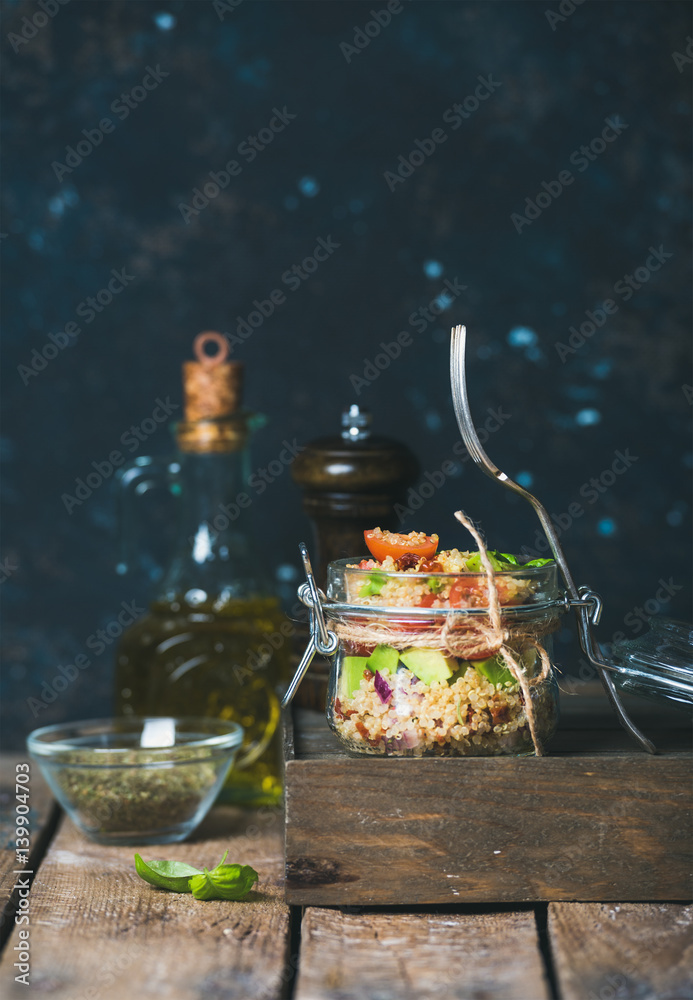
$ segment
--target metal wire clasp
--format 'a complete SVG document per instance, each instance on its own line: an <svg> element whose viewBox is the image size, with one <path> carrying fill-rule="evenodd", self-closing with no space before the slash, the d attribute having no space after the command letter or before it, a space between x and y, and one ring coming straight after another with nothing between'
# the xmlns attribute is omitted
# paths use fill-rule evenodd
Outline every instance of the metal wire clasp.
<svg viewBox="0 0 693 1000"><path fill-rule="evenodd" d="M578 588L579 598L571 598L568 594L564 594L561 606L566 612L572 609L583 608L589 609L588 616L591 623L596 626L600 622L603 606L602 596L588 588L583 586Z"/></svg>
<svg viewBox="0 0 693 1000"><path fill-rule="evenodd" d="M288 706L315 655L330 656L336 652L340 641L335 633L327 629L322 603L326 598L324 594L317 586L313 573L307 546L303 542L298 545L308 581L299 587L298 597L310 610L310 640L282 702L282 708Z"/></svg>

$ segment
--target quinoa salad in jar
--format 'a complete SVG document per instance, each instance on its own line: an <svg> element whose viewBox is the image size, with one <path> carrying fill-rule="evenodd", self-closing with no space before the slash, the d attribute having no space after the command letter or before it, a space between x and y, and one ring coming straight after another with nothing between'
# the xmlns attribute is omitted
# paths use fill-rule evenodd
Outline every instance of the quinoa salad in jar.
<svg viewBox="0 0 693 1000"><path fill-rule="evenodd" d="M535 753L553 735L557 721L556 685L550 667L550 633L557 626L555 561L546 559L523 561L511 554L488 552L451 550L438 551L438 537L415 532L405 535L375 529L364 534L371 558L339 560L329 566L327 615L340 640L332 671L327 710L329 724L345 747L353 753L394 756L470 756Z"/></svg>

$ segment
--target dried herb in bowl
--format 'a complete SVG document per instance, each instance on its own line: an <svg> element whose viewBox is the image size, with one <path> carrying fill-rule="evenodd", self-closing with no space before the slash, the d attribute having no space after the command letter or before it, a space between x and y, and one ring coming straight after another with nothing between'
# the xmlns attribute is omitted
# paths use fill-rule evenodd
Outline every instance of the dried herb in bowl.
<svg viewBox="0 0 693 1000"><path fill-rule="evenodd" d="M146 718L97 719L40 728L27 736L27 746L63 809L85 834L103 844L129 844L169 843L184 839L206 815L225 778L243 739L243 728L231 721L207 718L154 716Z"/></svg>
<svg viewBox="0 0 693 1000"><path fill-rule="evenodd" d="M196 813L201 801L217 780L217 769L213 762L189 759L163 763L153 755L149 758L140 751L118 754L118 766L93 766L93 755L77 751L62 760L58 779L63 793L71 802L81 823L88 829L100 834L170 828L186 822ZM90 763L80 766L87 757Z"/></svg>

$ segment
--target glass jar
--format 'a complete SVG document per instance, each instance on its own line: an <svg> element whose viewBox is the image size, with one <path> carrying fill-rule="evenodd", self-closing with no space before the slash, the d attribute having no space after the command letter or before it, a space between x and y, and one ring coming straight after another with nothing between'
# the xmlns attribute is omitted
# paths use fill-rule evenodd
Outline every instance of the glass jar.
<svg viewBox="0 0 693 1000"><path fill-rule="evenodd" d="M349 559L329 564L327 599L323 606L328 628L339 636L339 646L333 658L327 705L328 724L351 753L390 756L457 756L524 755L539 753L554 733L558 718L558 690L551 667L551 632L557 627L562 603L558 598L555 564L495 573L500 608L490 613L487 577L478 573L418 573L360 569Z"/></svg>

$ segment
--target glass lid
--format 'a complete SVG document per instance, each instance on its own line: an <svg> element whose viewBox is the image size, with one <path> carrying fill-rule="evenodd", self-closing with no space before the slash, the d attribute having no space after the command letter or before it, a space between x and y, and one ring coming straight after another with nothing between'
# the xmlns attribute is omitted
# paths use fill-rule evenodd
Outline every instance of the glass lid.
<svg viewBox="0 0 693 1000"><path fill-rule="evenodd" d="M612 656L617 672L611 673L615 683L624 691L683 704L693 704L693 626L670 618L656 617L649 620L650 631L635 639L617 641L612 647Z"/></svg>

